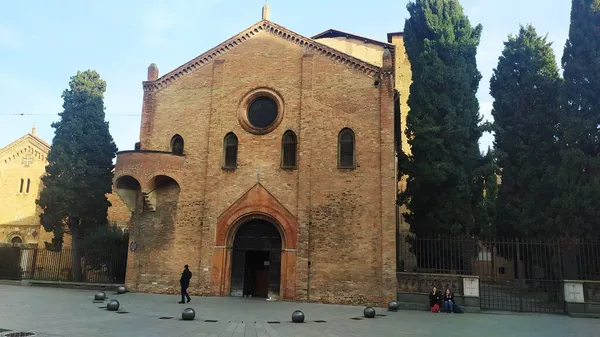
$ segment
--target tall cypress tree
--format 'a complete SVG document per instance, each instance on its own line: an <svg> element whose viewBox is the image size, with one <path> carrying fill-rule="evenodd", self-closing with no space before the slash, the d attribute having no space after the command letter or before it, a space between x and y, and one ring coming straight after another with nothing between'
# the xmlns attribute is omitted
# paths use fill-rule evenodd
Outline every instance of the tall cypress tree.
<svg viewBox="0 0 600 337"><path fill-rule="evenodd" d="M113 162L117 148L109 132L109 126L105 119L103 96L106 89L106 83L95 70L86 70L70 78L69 88L63 92L63 111L60 115L60 121L53 123L52 127L56 129L55 134L48 157L49 164L46 168L46 175L42 177L44 187L37 202L42 209L41 222L46 230L54 232L56 244L62 242L62 233L67 232L72 235L73 275L75 280L81 280L81 242L85 237L99 227L107 224L107 211L110 204L105 194L112 192Z"/></svg>
<svg viewBox="0 0 600 337"><path fill-rule="evenodd" d="M518 35L509 37L492 77L490 83L490 94L495 99L492 112L494 119L495 147L498 164L502 169L502 183L500 187L497 203L496 229L498 234L509 237L542 235L552 228L548 215L550 203L554 195L552 187L552 178L558 163L556 133L558 123L561 80L554 53L546 38L538 35L533 26L520 27Z"/></svg>
<svg viewBox="0 0 600 337"><path fill-rule="evenodd" d="M457 0L417 0L407 5L410 17L406 20L404 34L406 51L411 64L413 80L408 101L410 112L407 117L407 128L406 135L413 154L401 156L400 168L408 177L406 191L400 195L400 201L407 205L409 213L404 216L411 226L411 231L421 236L441 234L460 234L472 232L475 227L477 209L480 205L483 195L481 179L481 168L484 164L478 143L483 131L476 94L481 76L477 69L476 56L482 30L481 24L473 28Z"/></svg>
<svg viewBox="0 0 600 337"><path fill-rule="evenodd" d="M564 99L564 113L560 128L561 166L558 172L556 182L560 192L553 204L555 210L554 219L555 225L562 233L575 236L600 235L600 162L600 0L573 0L572 4L570 29L562 60L565 82Z"/></svg>

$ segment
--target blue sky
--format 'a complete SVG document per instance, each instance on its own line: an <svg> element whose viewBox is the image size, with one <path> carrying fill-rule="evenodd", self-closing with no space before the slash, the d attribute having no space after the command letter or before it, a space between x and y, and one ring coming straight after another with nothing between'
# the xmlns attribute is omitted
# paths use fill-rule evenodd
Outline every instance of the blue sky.
<svg viewBox="0 0 600 337"><path fill-rule="evenodd" d="M260 20L263 0L52 0L6 0L0 12L0 148L28 132L35 123L39 137L51 142L55 132L49 125L57 120L62 104L61 94L77 70L96 69L107 83L105 105L111 133L120 150L132 149L138 139L142 100L142 82L145 78L148 64L155 62L163 75ZM491 119L490 112L493 100L489 95L489 81L508 34L517 33L520 24L531 23L553 43L558 63L568 34L571 0L461 0L472 24L483 24L482 40L478 52L478 66L483 76L478 95L484 118ZM271 20L305 36L310 36L330 28L341 30L384 41L388 32L403 31L407 0L307 0L299 1L269 0ZM483 150L492 144L492 135L485 135L479 143Z"/></svg>

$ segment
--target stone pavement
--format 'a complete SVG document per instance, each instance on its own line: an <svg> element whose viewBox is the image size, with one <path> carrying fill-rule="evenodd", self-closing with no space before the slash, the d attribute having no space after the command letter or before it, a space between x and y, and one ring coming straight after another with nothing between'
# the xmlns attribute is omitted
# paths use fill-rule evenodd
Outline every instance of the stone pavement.
<svg viewBox="0 0 600 337"><path fill-rule="evenodd" d="M93 303L95 291L0 285L0 337L13 332L35 332L37 336L73 337L78 336L130 336L134 337L169 336L285 337L298 336L308 337L361 336L434 336L487 337L502 336L585 337L600 336L600 319L577 319L565 316L550 315L504 314L432 314L428 312L412 311L389 312L381 307L376 312L383 315L372 319L355 320L351 318L362 317L363 307L282 302L271 302L255 299L229 298L193 298L191 303L185 305L177 304L179 298L175 296L128 293L123 295L108 293L109 299L116 298L121 304L121 314L98 308L107 304ZM197 318L193 321L181 321L181 311L187 307L195 308ZM291 313L298 309L304 311L307 321L302 324L291 323ZM160 317L173 317L167 320Z"/></svg>

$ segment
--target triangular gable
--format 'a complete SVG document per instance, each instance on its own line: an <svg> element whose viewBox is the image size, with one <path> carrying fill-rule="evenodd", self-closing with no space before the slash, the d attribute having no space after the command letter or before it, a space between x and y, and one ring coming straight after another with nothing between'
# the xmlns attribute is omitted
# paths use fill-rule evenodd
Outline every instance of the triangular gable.
<svg viewBox="0 0 600 337"><path fill-rule="evenodd" d="M2 148L0 148L0 157L14 150L16 150L24 143L32 144L41 152L42 152L46 157L50 149L50 145L46 142L40 138L30 133L25 135L14 141Z"/></svg>
<svg viewBox="0 0 600 337"><path fill-rule="evenodd" d="M234 202L222 213L217 217L216 234L216 245L221 246L226 245L228 241L232 242L232 237L234 226L239 225L239 221L245 217L251 217L259 215L265 215L274 220L282 232L282 238L284 241L284 248L293 249L297 248L297 220L289 210L283 205L260 183L257 183Z"/></svg>
<svg viewBox="0 0 600 337"><path fill-rule="evenodd" d="M335 61L343 64L370 77L378 78L381 72L381 68L347 54L309 38L296 33L282 26L266 20L262 20L247 29L185 64L153 81L147 81L143 82L144 91L155 91L161 89L198 68L210 63L216 58L235 48L246 41L261 33L269 33L280 38L296 44L311 52L320 54L326 56Z"/></svg>

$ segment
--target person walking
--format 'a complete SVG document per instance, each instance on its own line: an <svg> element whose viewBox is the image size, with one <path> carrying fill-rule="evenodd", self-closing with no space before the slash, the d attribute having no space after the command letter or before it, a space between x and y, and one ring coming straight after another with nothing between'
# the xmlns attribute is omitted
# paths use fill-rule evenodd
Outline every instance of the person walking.
<svg viewBox="0 0 600 337"><path fill-rule="evenodd" d="M188 304L191 300L191 298L188 293L187 290L189 286L192 275L188 265L185 265L180 279L181 291L181 301L177 303L183 304L186 303L185 301L186 297L187 299Z"/></svg>

